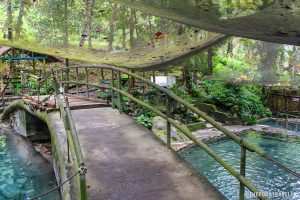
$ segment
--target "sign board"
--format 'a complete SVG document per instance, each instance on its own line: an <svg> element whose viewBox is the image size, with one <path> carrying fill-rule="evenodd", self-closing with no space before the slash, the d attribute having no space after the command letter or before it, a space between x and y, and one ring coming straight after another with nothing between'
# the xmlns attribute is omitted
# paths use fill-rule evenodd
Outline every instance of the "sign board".
<svg viewBox="0 0 300 200"><path fill-rule="evenodd" d="M176 77L174 76L155 76L155 83L160 86L165 87L171 87L176 84ZM154 82L153 77L151 77L151 81Z"/></svg>

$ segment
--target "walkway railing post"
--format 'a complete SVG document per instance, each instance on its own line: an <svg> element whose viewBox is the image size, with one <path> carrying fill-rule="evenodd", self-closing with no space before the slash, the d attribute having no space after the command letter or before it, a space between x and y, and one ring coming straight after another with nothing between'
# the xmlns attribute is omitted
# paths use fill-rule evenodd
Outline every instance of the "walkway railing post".
<svg viewBox="0 0 300 200"><path fill-rule="evenodd" d="M104 71L102 67L101 70L101 76L102 82L105 78L104 75Z"/></svg>
<svg viewBox="0 0 300 200"><path fill-rule="evenodd" d="M244 177L246 176L246 151L247 151L245 147L242 145L241 144L241 149L240 166L240 175ZM245 198L245 186L240 181L240 189L239 196L239 200L244 200Z"/></svg>
<svg viewBox="0 0 300 200"><path fill-rule="evenodd" d="M64 80L64 70L62 68L61 73L61 82L65 81Z"/></svg>
<svg viewBox="0 0 300 200"><path fill-rule="evenodd" d="M38 104L40 104L40 95L41 91L40 93L41 87L41 79L39 76L38 81L38 89L37 93L38 99Z"/></svg>
<svg viewBox="0 0 300 200"><path fill-rule="evenodd" d="M111 91L111 98L112 104L112 108L113 108L117 107L115 105L115 93L113 89ZM115 83L114 78L115 80L114 71L113 69L111 72L111 86L114 87L115 87Z"/></svg>
<svg viewBox="0 0 300 200"><path fill-rule="evenodd" d="M147 84L143 82L142 90L142 94L145 95L146 85ZM142 77L145 78L145 72L142 72Z"/></svg>
<svg viewBox="0 0 300 200"><path fill-rule="evenodd" d="M70 81L69 65L69 59L66 59L65 61L65 65L67 69L66 72L66 81L69 82ZM68 93L69 85L69 83L68 84L67 82L65 92Z"/></svg>
<svg viewBox="0 0 300 200"><path fill-rule="evenodd" d="M77 66L75 70L76 70L75 74L76 72L76 82L77 80L76 88L76 92L78 96L79 94L79 84L78 86L79 78L79 69Z"/></svg>
<svg viewBox="0 0 300 200"><path fill-rule="evenodd" d="M90 97L89 90L89 76L88 72L89 74L88 69L86 66L85 70L86 76L86 81L87 95L88 99Z"/></svg>
<svg viewBox="0 0 300 200"><path fill-rule="evenodd" d="M170 150L171 148L171 124L168 120L167 122L167 146ZM172 102L171 98L168 98L167 101L167 115L170 119L171 116L172 110Z"/></svg>
<svg viewBox="0 0 300 200"><path fill-rule="evenodd" d="M119 111L122 112L123 112L123 99L121 94L119 92L118 94L118 101ZM122 90L122 80L121 73L122 72L118 71L118 89L121 90Z"/></svg>

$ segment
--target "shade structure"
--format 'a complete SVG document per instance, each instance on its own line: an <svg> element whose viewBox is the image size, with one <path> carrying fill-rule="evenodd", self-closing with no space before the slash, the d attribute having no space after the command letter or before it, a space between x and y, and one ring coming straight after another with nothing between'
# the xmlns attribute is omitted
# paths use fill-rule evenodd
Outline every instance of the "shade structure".
<svg viewBox="0 0 300 200"><path fill-rule="evenodd" d="M252 0L248 1L244 0L221 0L217 1L209 0L114 0L114 1L140 10L146 13L163 17L185 24L188 24L209 31L221 33L229 35L237 36L278 43L296 45L300 45L300 27L298 23L300 20L300 0Z"/></svg>

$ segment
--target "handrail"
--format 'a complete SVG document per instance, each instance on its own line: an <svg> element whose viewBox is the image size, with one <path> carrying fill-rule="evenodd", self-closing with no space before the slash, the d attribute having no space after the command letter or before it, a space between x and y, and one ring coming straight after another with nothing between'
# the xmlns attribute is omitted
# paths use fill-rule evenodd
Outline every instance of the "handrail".
<svg viewBox="0 0 300 200"><path fill-rule="evenodd" d="M60 97L64 97L61 95L57 97L57 101L60 111L64 124L66 131L68 137L67 138L69 146L70 146L70 143L74 148L75 155L77 164L81 171L85 172L87 170L85 165L83 156L80 145L77 131L75 127L74 122L67 102L66 106L67 105L65 108L64 103ZM79 182L80 186L80 200L85 200L87 199L87 195L86 180L85 174L80 174L80 178Z"/></svg>
<svg viewBox="0 0 300 200"><path fill-rule="evenodd" d="M76 164L80 169L83 173L80 173L80 178L79 182L80 190L80 200L87 200L87 190L85 172L86 174L87 169L85 165L83 153L82 153L78 136L78 133L70 110L68 101L64 102L63 100L65 100L63 94L59 94L58 89L58 84L56 80L54 79L53 83L57 94L56 99L64 124L67 135L68 145L68 152L70 147L70 146L74 147L73 149L75 153L76 160Z"/></svg>
<svg viewBox="0 0 300 200"><path fill-rule="evenodd" d="M194 137L189 129L184 125L178 122L173 119L168 115L146 103L136 98L130 94L120 89L120 87L116 88L113 83L115 79L112 76L112 82L110 86L111 90L121 95L125 96L129 99L142 106L152 111L158 115L166 119L168 123L168 127L170 123L171 124L178 129L191 140L196 144L202 148L212 157L224 167L232 175L240 181L241 185L241 192L244 186L245 186L251 191L255 193L259 199L268 199L260 193L257 193L258 191L252 184L244 175L243 170L245 170L245 149L256 153L260 156L270 161L274 164L295 176L300 178L300 174L288 168L279 162L275 160L265 152L261 149L255 145L249 143L240 137L236 135L221 125L202 111L195 107L191 104L185 101L176 95L171 91L156 84L136 74L125 69L109 65L80 65L78 66L72 66L61 68L56 70L56 73L61 72L63 76L63 72L68 70L81 68L104 69L111 70L113 75L116 70L119 74L123 73L140 80L158 90L166 94L168 98L181 104L191 111L195 113L200 117L204 119L211 124L217 129L222 132L230 138L235 142L241 146L243 154L241 157L241 167L242 168L240 173L236 172L234 168L229 165L211 149L211 148L201 141L199 141ZM84 83L77 81L67 81L61 80L61 84L68 84L68 83L91 86L98 88L102 88L98 85L89 83L88 81ZM240 195L240 197L245 193L243 192Z"/></svg>
<svg viewBox="0 0 300 200"><path fill-rule="evenodd" d="M179 97L171 91L156 84L140 76L125 69L116 67L115 66L105 65L80 65L78 66L70 66L66 68L62 68L57 70L58 71L65 70L69 70L79 68L93 68L97 69L98 68L114 70L124 73L140 80L155 88L164 93L171 98L176 101L180 103L190 110L197 114L217 129L233 140L235 142L244 147L248 150L256 153L260 156L270 161L274 164L284 169L295 176L299 178L300 178L300 174L296 172L292 172L292 170L287 170L286 167L277 161L276 161L260 148L244 140L239 136L233 133L229 130L221 125L212 118L205 113ZM88 83L79 83L85 85Z"/></svg>
<svg viewBox="0 0 300 200"><path fill-rule="evenodd" d="M114 87L109 88L127 97L133 101L146 108L152 111L158 115L162 117L172 124L175 127L179 130L191 140L196 144L202 148L212 157L218 162L235 177L242 183L251 191L259 195L258 191L252 184L249 180L239 174L233 167L228 164L219 156L207 145L201 141L199 141L194 137L189 129L184 125L169 117L165 114L163 113L159 110L154 108L150 105L146 103L119 89ZM100 88L101 87L95 84L88 84L91 86ZM257 196L261 199L267 199L262 196Z"/></svg>

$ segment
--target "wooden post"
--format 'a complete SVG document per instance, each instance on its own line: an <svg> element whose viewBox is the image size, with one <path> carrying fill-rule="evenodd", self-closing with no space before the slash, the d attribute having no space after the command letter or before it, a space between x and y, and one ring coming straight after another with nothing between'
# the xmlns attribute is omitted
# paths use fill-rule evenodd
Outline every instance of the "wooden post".
<svg viewBox="0 0 300 200"><path fill-rule="evenodd" d="M90 97L89 90L89 74L87 66L85 69L86 77L86 81L87 95L88 99Z"/></svg>
<svg viewBox="0 0 300 200"><path fill-rule="evenodd" d="M246 176L246 151L247 151L245 147L242 145L241 144L241 149L240 166L240 175L244 177ZM240 200L244 200L245 198L245 187L240 181L240 187L239 198Z"/></svg>
<svg viewBox="0 0 300 200"><path fill-rule="evenodd" d="M99 85L101 82L100 73L100 69L98 67L97 72L97 81Z"/></svg>
<svg viewBox="0 0 300 200"><path fill-rule="evenodd" d="M118 94L118 103L119 111L122 112L123 112L123 99L121 94L119 92ZM122 90L122 80L121 73L122 72L118 71L118 89L121 90Z"/></svg>
<svg viewBox="0 0 300 200"><path fill-rule="evenodd" d="M75 70L76 70L76 80L77 84L76 85L76 90L78 96L79 94L79 84L78 86L79 80L79 69L77 66Z"/></svg>
<svg viewBox="0 0 300 200"><path fill-rule="evenodd" d="M143 97L145 95L146 83L143 82L143 86L142 91ZM145 78L145 72L143 72L142 75L143 78Z"/></svg>
<svg viewBox="0 0 300 200"><path fill-rule="evenodd" d="M33 70L33 74L36 75L36 63L34 57L34 53L31 54L32 58L32 64Z"/></svg>
<svg viewBox="0 0 300 200"><path fill-rule="evenodd" d="M208 48L207 54L208 58L207 56L208 70L208 75L212 75L213 73L213 52L212 48Z"/></svg>
<svg viewBox="0 0 300 200"><path fill-rule="evenodd" d="M287 130L288 126L288 113L287 115L288 111L288 101L287 92L284 88L284 95L285 109L285 114L286 112L285 117L285 127Z"/></svg>
<svg viewBox="0 0 300 200"><path fill-rule="evenodd" d="M42 79L38 78L38 89L37 93L38 99L38 104L40 104L40 94L41 84L41 80Z"/></svg>
<svg viewBox="0 0 300 200"><path fill-rule="evenodd" d="M67 140L67 149L68 153L67 158L69 164L70 162L70 142L68 138ZM66 125L66 131L71 131L70 128L70 124L68 122L69 120L67 119L67 115L65 115L65 121L67 122ZM67 96L65 99L66 107L69 108L69 101Z"/></svg>
<svg viewBox="0 0 300 200"><path fill-rule="evenodd" d="M46 64L46 59L43 59L43 77L46 78L47 77ZM48 84L49 86L48 81L48 77L46 81L45 79L45 86L47 90L46 92L48 93Z"/></svg>
<svg viewBox="0 0 300 200"><path fill-rule="evenodd" d="M288 126L288 114L286 112L285 117L285 127L287 130Z"/></svg>
<svg viewBox="0 0 300 200"><path fill-rule="evenodd" d="M114 99L115 94L113 88L111 91L111 98L112 104L112 108L115 108L115 99L114 101L115 97ZM112 70L111 73L111 86L114 87L115 87L114 80L114 70Z"/></svg>
<svg viewBox="0 0 300 200"><path fill-rule="evenodd" d="M70 81L69 72L69 59L65 59L65 67L67 68L66 71L66 81L68 82ZM69 85L69 83L68 84L67 82L65 92L68 93Z"/></svg>
<svg viewBox="0 0 300 200"><path fill-rule="evenodd" d="M153 79L153 83L156 83L156 74L154 70L152 73Z"/></svg>
<svg viewBox="0 0 300 200"><path fill-rule="evenodd" d="M64 70L62 68L61 73L61 83L64 79Z"/></svg>
<svg viewBox="0 0 300 200"><path fill-rule="evenodd" d="M170 150L171 148L171 124L168 120L167 122L167 146ZM172 110L172 99L169 97L167 101L167 115L170 119L171 116Z"/></svg>
<svg viewBox="0 0 300 200"><path fill-rule="evenodd" d="M104 80L105 79L104 75L104 71L102 67L101 70L101 79Z"/></svg>
<svg viewBox="0 0 300 200"><path fill-rule="evenodd" d="M135 78L133 76L129 76L128 92L130 95L132 91L132 90L135 86ZM135 73L133 72L135 71L131 70L132 73Z"/></svg>

